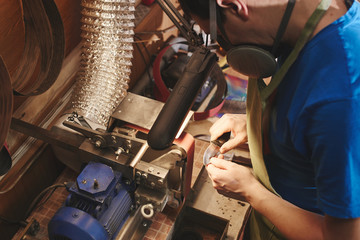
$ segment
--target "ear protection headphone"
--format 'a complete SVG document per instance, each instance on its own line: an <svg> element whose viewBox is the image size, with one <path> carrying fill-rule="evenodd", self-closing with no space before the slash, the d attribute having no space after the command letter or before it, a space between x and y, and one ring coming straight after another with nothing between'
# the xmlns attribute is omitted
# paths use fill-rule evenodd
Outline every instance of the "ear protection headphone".
<svg viewBox="0 0 360 240"><path fill-rule="evenodd" d="M227 52L227 62L233 69L247 76L257 78L264 78L272 76L277 71L277 62L275 56L274 56L277 51L280 41L285 31L295 4L295 0L289 0L287 7L283 16L274 41L271 51L269 51L259 46L248 44L234 46L230 42L225 33L221 18L220 10L216 3L216 0L209 0L210 18L210 33L212 40L216 40L222 48L223 47ZM223 36L217 36L217 26Z"/></svg>

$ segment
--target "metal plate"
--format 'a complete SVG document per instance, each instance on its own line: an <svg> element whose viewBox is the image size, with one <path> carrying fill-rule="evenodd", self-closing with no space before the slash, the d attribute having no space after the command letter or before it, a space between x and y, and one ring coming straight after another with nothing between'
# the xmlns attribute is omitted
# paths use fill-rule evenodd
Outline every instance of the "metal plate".
<svg viewBox="0 0 360 240"><path fill-rule="evenodd" d="M164 104L164 103L145 97L128 92L127 96L123 100L113 114L112 118L116 119L133 124L138 126L149 130L152 126L161 110Z"/></svg>

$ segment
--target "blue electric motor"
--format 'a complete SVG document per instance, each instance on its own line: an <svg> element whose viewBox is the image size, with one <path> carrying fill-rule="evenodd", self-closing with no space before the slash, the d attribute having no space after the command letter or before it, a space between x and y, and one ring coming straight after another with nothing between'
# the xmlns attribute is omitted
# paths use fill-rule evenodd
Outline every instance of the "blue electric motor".
<svg viewBox="0 0 360 240"><path fill-rule="evenodd" d="M48 228L49 238L52 240L80 240L107 240L112 239L121 228L128 217L132 204L132 200L130 196L128 186L122 182L122 173L113 171L111 167L100 163L89 163L79 175L76 182L69 189L70 193L65 202L64 206L59 209L49 223Z"/></svg>

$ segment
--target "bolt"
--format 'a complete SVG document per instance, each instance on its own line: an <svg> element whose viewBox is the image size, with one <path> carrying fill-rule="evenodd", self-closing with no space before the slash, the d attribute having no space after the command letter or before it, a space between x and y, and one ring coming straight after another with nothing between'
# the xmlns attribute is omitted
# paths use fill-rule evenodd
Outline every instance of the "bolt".
<svg viewBox="0 0 360 240"><path fill-rule="evenodd" d="M99 187L99 183L97 179L94 179L94 186L93 184L94 189L98 189Z"/></svg>
<svg viewBox="0 0 360 240"><path fill-rule="evenodd" d="M117 183L115 187L115 192L118 193L119 193L120 189L122 188L121 184Z"/></svg>
<svg viewBox="0 0 360 240"><path fill-rule="evenodd" d="M83 179L81 182L82 184L86 184L87 183L86 179Z"/></svg>
<svg viewBox="0 0 360 240"><path fill-rule="evenodd" d="M163 185L164 182L163 179L159 179L158 182L159 185Z"/></svg>
<svg viewBox="0 0 360 240"><path fill-rule="evenodd" d="M127 148L131 148L132 147L132 143L131 140L127 139L126 142L126 144Z"/></svg>
<svg viewBox="0 0 360 240"><path fill-rule="evenodd" d="M143 179L147 179L148 176L147 173L143 173L142 176Z"/></svg>
<svg viewBox="0 0 360 240"><path fill-rule="evenodd" d="M75 218L79 217L79 216L77 212L76 212L71 215Z"/></svg>
<svg viewBox="0 0 360 240"><path fill-rule="evenodd" d="M154 168L153 167L149 167L148 169L148 173L149 171L150 173L154 171Z"/></svg>
<svg viewBox="0 0 360 240"><path fill-rule="evenodd" d="M151 187L155 187L155 183L153 182L150 183Z"/></svg>
<svg viewBox="0 0 360 240"><path fill-rule="evenodd" d="M101 144L102 145L100 140L96 140L98 141L95 141L95 146L99 148L100 146L101 148Z"/></svg>
<svg viewBox="0 0 360 240"><path fill-rule="evenodd" d="M131 211L135 210L135 206L132 204L130 207L130 211Z"/></svg>
<svg viewBox="0 0 360 240"><path fill-rule="evenodd" d="M123 149L121 148L119 148L115 151L115 155L118 156L123 152Z"/></svg>

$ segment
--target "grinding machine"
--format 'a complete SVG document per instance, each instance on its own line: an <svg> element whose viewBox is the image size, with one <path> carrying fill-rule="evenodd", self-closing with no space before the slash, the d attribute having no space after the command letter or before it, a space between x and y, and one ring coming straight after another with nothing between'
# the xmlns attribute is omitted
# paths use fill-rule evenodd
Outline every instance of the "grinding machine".
<svg viewBox="0 0 360 240"><path fill-rule="evenodd" d="M175 208L182 206L190 190L194 149L194 138L183 131L192 114L191 108L201 88L216 63L216 55L202 45L202 40L169 1L157 1L187 40L193 52L184 72L165 103L129 92L128 87L133 47L134 8L135 0L82 0L82 42L80 67L69 106L50 131L16 119L12 120L13 129L51 144L57 158L67 166L80 173L73 183L67 183L68 197L49 222L48 231L50 239L141 239L150 225L154 214L163 210L166 205Z"/></svg>
<svg viewBox="0 0 360 240"><path fill-rule="evenodd" d="M173 208L182 206L190 190L194 149L194 137L182 131L192 116L191 108L202 86L216 64L216 55L203 45L203 41L169 1L161 0L157 2L180 31L192 50L192 55L182 75L165 103L129 92L128 87L133 46L135 0L82 0L81 36L82 40L80 68L69 106L51 129L47 130L17 119L11 119L13 129L51 144L57 158L68 167L80 173L74 182L65 184L69 194L62 206L51 219L48 226L49 239L141 239L149 227L153 216L164 209L166 205Z"/></svg>

